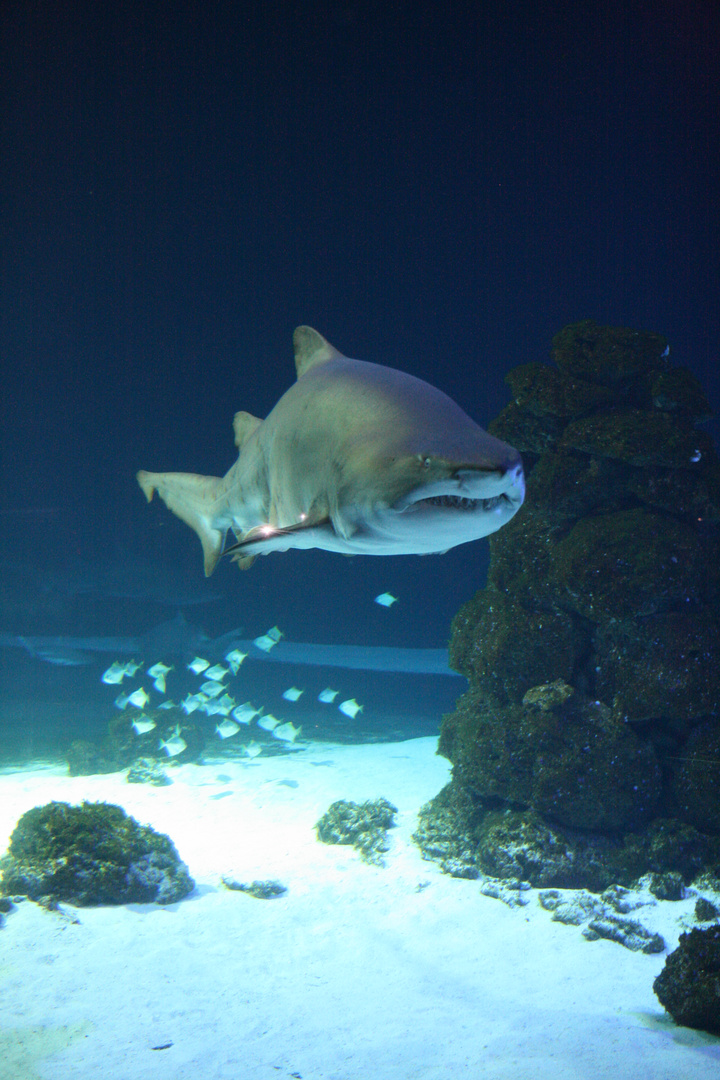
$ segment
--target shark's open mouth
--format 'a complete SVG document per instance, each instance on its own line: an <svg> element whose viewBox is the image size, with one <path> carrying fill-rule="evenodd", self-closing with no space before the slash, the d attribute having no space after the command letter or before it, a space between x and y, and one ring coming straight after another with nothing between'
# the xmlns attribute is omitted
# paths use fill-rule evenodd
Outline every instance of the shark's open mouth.
<svg viewBox="0 0 720 1080"><path fill-rule="evenodd" d="M446 494L444 495L431 496L420 500L413 505L418 506L424 504L470 511L479 509L488 512L504 501L510 501L505 494L483 499L474 499L456 495Z"/></svg>

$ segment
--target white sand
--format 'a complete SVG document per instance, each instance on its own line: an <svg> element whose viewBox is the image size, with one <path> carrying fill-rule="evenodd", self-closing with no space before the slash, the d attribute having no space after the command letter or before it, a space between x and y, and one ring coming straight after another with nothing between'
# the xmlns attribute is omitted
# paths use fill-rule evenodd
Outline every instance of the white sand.
<svg viewBox="0 0 720 1080"><path fill-rule="evenodd" d="M318 744L290 756L177 768L171 788L128 785L122 775L68 778L59 767L0 774L0 850L23 811L54 799L116 801L139 820L171 836L197 883L195 894L178 904L75 909L64 904L65 917L24 901L0 932L0 1076L21 1080L203 1080L301 1077L305 1080L430 1080L461 1077L501 1080L709 1079L720 1077L720 1039L674 1026L651 991L666 956L637 954L608 941L586 942L579 929L552 922L531 891L528 907L512 909L481 894L478 882L451 879L423 860L410 839L418 810L448 779L448 763L435 755L435 738L351 747ZM333 800L374 798L386 796L400 811L385 869L368 867L352 849L318 843L312 825ZM674 948L695 900L640 909L639 918ZM222 888L222 875L242 880L279 878L289 893L270 901Z"/></svg>

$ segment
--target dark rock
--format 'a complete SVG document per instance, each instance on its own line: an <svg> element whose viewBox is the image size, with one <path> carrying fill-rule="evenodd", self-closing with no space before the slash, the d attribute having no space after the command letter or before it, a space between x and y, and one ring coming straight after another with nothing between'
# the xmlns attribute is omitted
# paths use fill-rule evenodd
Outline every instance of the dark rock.
<svg viewBox="0 0 720 1080"><path fill-rule="evenodd" d="M537 416L549 415L562 418L580 416L599 407L611 405L613 401L613 390L564 375L552 367L536 363L528 363L512 370L506 379L511 389L515 403L520 409Z"/></svg>
<svg viewBox="0 0 720 1080"><path fill-rule="evenodd" d="M52 802L26 812L20 819L11 837L8 854L0 861L3 889L24 894L33 899L48 895L55 901L66 901L80 906L155 902L166 904L180 900L193 890L194 883L170 839L147 826L140 825L119 806L105 803L86 803L76 807L62 802Z"/></svg>
<svg viewBox="0 0 720 1080"><path fill-rule="evenodd" d="M696 532L683 522L641 509L635 509L581 519L555 549L553 578L559 602L593 622L633 618L671 609L679 604L702 603L708 591L706 569L707 552Z"/></svg>
<svg viewBox="0 0 720 1080"><path fill-rule="evenodd" d="M667 359L669 351L666 339L658 334L638 331L630 328L602 326L589 319L566 327L554 336L552 343L552 359L563 374L607 387L634 380L650 372L667 370L669 366Z"/></svg>
<svg viewBox="0 0 720 1080"><path fill-rule="evenodd" d="M562 423L556 418L549 415L538 416L522 410L512 403L504 409L488 428L492 435L511 444L523 454L543 454L556 443L562 430Z"/></svg>
<svg viewBox="0 0 720 1080"><path fill-rule="evenodd" d="M660 794L660 771L651 745L642 743L628 726L613 721L607 708L593 702L569 700L554 709L545 711L532 706L498 705L480 701L476 690L471 690L458 701L457 715L453 722L451 753L455 766L454 779L475 796L484 800L494 799L534 809L551 821L577 828L608 830L636 827L649 821Z"/></svg>
<svg viewBox="0 0 720 1080"><path fill-rule="evenodd" d="M713 464L700 475L683 470L675 470L657 467L637 468L630 471L627 483L627 491L645 504L675 515L696 524L717 523L720 519L720 468Z"/></svg>
<svg viewBox="0 0 720 1080"><path fill-rule="evenodd" d="M635 472L623 463L607 457L558 450L543 454L527 480L527 504L543 507L555 526L566 521L573 521L590 513L606 512L626 508L635 504L635 495L628 489Z"/></svg>
<svg viewBox="0 0 720 1080"><path fill-rule="evenodd" d="M82 776L100 774L107 774L118 770L113 756L108 757L107 749L88 740L74 740L64 755L68 766L68 775L73 776Z"/></svg>
<svg viewBox="0 0 720 1080"><path fill-rule="evenodd" d="M720 720L714 717L698 725L689 735L673 765L671 786L679 814L687 821L706 832L720 835Z"/></svg>
<svg viewBox="0 0 720 1080"><path fill-rule="evenodd" d="M454 620L450 648L450 666L464 674L479 692L501 701L520 701L531 687L558 679L567 682L572 679L578 657L586 645L571 614L558 610L528 610L505 593L488 588L463 607Z"/></svg>
<svg viewBox="0 0 720 1080"><path fill-rule="evenodd" d="M579 451L596 456L609 458L634 466L659 466L699 473L716 460L711 438L688 423L679 421L663 413L652 413L639 410L599 414L573 422L566 427L558 443L558 449Z"/></svg>
<svg viewBox="0 0 720 1080"><path fill-rule="evenodd" d="M680 722L675 729L687 732L699 719L716 710L720 701L720 626L711 610L687 610L657 614L641 619L612 620L601 624L595 637L596 692L601 699L611 702L616 716L630 718L635 722L653 718L664 718Z"/></svg>
<svg viewBox="0 0 720 1080"><path fill-rule="evenodd" d="M649 380L649 392L652 406L665 412L689 417L696 423L705 422L713 416L713 410L699 382L689 370L683 367L679 367L654 374Z"/></svg>
<svg viewBox="0 0 720 1080"><path fill-rule="evenodd" d="M660 1002L678 1024L720 1035L720 926L703 929L694 929L680 936L679 945L667 958L663 969L654 981L653 988Z"/></svg>
<svg viewBox="0 0 720 1080"><path fill-rule="evenodd" d="M720 917L720 909L705 897L699 897L695 905L695 917L698 922L708 922L716 920Z"/></svg>
<svg viewBox="0 0 720 1080"><path fill-rule="evenodd" d="M449 873L491 873L499 879L601 889L655 873L659 889L680 890L700 872L720 874L719 774L720 652L717 613L720 591L720 465L711 440L694 426L708 411L703 392L688 372L670 366L666 342L660 335L585 322L565 328L552 342L556 367L526 364L507 377L515 400L489 428L524 452L528 496L520 512L489 540L491 559L486 587L465 604L453 619L450 664L468 678L469 689L442 723L439 749L453 764L451 794L429 804L417 837L427 857L436 857Z"/></svg>
<svg viewBox="0 0 720 1080"><path fill-rule="evenodd" d="M667 872L663 873L652 873L650 876L649 888L651 893L659 900L678 901L683 900L685 893L684 883L682 875L677 872Z"/></svg>

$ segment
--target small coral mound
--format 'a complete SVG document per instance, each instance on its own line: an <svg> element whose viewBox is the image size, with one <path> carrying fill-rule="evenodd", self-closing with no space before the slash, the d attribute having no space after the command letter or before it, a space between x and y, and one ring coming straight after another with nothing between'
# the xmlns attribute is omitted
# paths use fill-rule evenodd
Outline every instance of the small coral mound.
<svg viewBox="0 0 720 1080"><path fill-rule="evenodd" d="M661 1003L678 1024L720 1035L720 925L704 929L694 929L680 936L678 948L668 956L663 969L654 981L653 988Z"/></svg>
<svg viewBox="0 0 720 1080"><path fill-rule="evenodd" d="M0 862L3 891L12 894L24 894L34 900L47 897L81 906L138 902L168 904L181 899L192 891L194 883L169 837L140 824L116 804L83 802L79 807L62 802L52 802L26 812L20 819L11 837L8 854Z"/></svg>
<svg viewBox="0 0 720 1080"><path fill-rule="evenodd" d="M352 845L358 850L363 860L373 865L384 866L382 855L390 848L387 839L387 830L394 826L397 809L384 798L359 804L343 800L335 801L315 825L319 841L329 844Z"/></svg>
<svg viewBox="0 0 720 1080"><path fill-rule="evenodd" d="M223 877L222 880L224 886L228 889L234 891L240 891L259 899L270 899L278 897L288 892L287 887L278 881L274 880L255 880L251 882L239 882Z"/></svg>

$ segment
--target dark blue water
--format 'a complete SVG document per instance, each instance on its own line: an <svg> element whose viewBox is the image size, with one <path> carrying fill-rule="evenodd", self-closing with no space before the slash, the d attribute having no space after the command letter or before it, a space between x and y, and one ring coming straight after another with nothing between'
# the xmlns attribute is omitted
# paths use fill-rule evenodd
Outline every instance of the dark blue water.
<svg viewBox="0 0 720 1080"><path fill-rule="evenodd" d="M0 349L2 369L0 561L0 634L137 636L180 611L214 638L240 626L250 637L277 623L291 640L443 648L453 613L485 581L485 540L438 557L350 559L314 551L267 556L244 574L224 562L206 584L197 538L159 506L147 507L133 477L138 467L223 474L234 460L231 420L238 408L264 417L294 377L290 334L299 322L314 325L346 354L399 367L435 383L485 425L509 400L503 375L517 364L548 358L552 334L579 318L658 331L670 340L672 362L689 366L718 405L718 164L714 151L720 67L717 6L697 0L595 4L502 2L480 4L380 3L123 4L121 11L82 3L31 5L10 1L0 12L2 111ZM13 647L0 650L0 718L7 743L62 742L70 732L106 722L102 662L62 668ZM455 680L355 672L347 691L365 702L368 730L427 734L458 693ZM304 676L257 669L269 695ZM390 610L372 603L385 590L401 598Z"/></svg>

